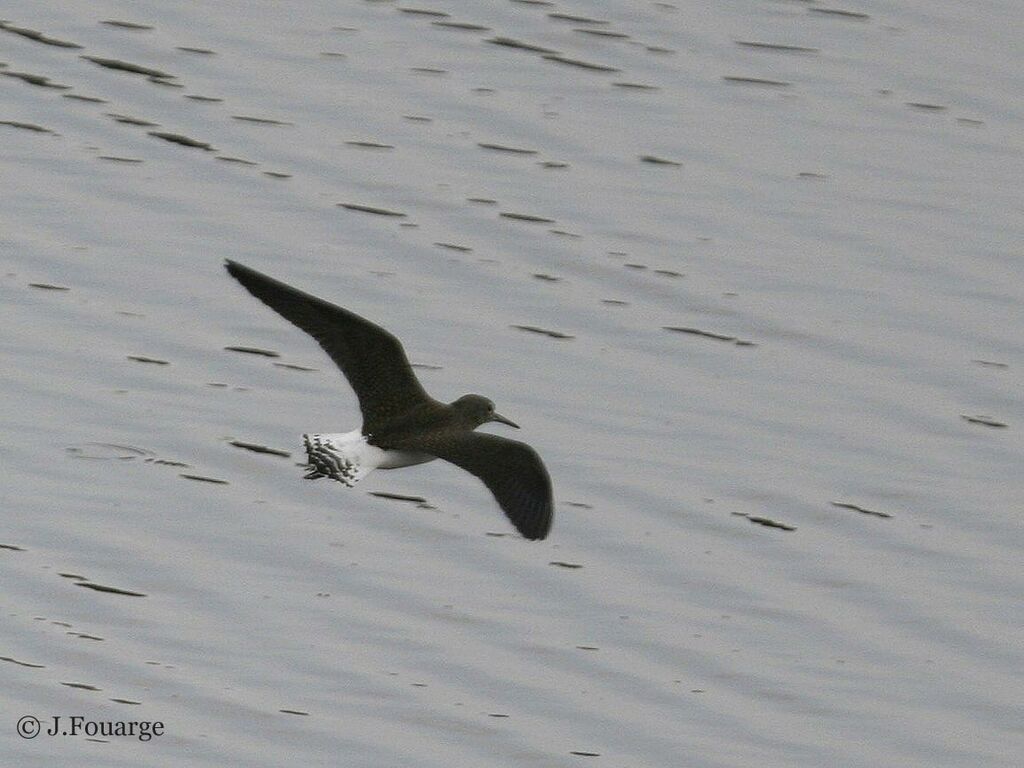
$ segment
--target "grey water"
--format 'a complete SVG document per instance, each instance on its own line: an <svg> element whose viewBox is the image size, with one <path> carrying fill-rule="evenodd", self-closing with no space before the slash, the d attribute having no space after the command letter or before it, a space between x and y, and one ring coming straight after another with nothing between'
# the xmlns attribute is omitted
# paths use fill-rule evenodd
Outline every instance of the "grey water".
<svg viewBox="0 0 1024 768"><path fill-rule="evenodd" d="M0 1L0 296L3 407L0 411L0 754L8 765L339 766L1018 766L1024 750L1024 573L1022 196L1021 6L1017 3L725 2L711 4L574 1L214 3ZM544 543L520 540L478 480L442 462L372 475L353 488L302 481L302 432L343 432L360 424L352 391L313 341L248 296L222 271L230 257L369 317L400 337L426 388L438 398L485 393L545 458L556 488L556 525ZM53 717L164 724L162 736L47 735ZM24 739L16 724L36 716L43 732Z"/></svg>

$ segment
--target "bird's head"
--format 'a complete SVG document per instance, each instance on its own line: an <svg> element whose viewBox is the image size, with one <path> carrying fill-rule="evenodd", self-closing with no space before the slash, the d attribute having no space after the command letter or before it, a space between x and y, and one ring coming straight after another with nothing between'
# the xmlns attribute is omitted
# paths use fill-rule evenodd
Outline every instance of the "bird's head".
<svg viewBox="0 0 1024 768"><path fill-rule="evenodd" d="M464 422L474 427L489 422L499 422L518 429L518 425L496 412L492 401L482 396L474 394L470 394L460 397L450 405Z"/></svg>

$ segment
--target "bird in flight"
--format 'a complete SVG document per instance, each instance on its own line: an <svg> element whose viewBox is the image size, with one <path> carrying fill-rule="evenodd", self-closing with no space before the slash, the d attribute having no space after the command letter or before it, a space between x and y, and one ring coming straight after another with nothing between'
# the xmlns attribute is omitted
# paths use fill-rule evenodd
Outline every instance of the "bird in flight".
<svg viewBox="0 0 1024 768"><path fill-rule="evenodd" d="M331 478L350 487L374 469L390 469L423 463L440 457L482 479L516 529L527 539L544 539L549 533L553 516L552 486L547 470L536 452L529 444L473 430L486 422L499 422L518 429L518 425L495 412L493 402L479 394L466 394L447 405L429 396L419 382L398 339L388 331L354 313L306 293L229 259L225 268L250 293L315 339L340 369L356 393L363 419L362 427L347 433L303 435L308 458L306 479Z"/></svg>

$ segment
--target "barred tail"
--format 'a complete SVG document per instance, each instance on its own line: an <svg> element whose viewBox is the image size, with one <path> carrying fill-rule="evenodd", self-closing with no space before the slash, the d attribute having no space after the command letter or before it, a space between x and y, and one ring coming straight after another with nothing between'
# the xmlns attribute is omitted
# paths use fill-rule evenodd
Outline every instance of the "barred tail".
<svg viewBox="0 0 1024 768"><path fill-rule="evenodd" d="M312 480L327 477L338 481L350 487L379 465L382 452L373 446L368 445L366 438L357 432L338 434L304 434L303 438L308 460L306 467L307 473L303 478Z"/></svg>

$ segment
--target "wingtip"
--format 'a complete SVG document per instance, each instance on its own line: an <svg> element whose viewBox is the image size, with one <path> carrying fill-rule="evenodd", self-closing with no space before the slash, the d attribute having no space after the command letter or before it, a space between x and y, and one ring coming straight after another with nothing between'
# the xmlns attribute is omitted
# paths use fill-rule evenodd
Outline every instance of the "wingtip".
<svg viewBox="0 0 1024 768"><path fill-rule="evenodd" d="M242 281L243 277L253 272L252 269L238 262L228 259L224 259L224 267L229 274L237 280Z"/></svg>
<svg viewBox="0 0 1024 768"><path fill-rule="evenodd" d="M525 538L532 541L541 541L547 538L550 532L552 525L552 515L549 513L534 529L524 533Z"/></svg>
<svg viewBox="0 0 1024 768"><path fill-rule="evenodd" d="M552 527L554 514L553 505L550 498L538 503L525 505L513 510L503 507L510 520L524 538L531 541L540 541L546 539Z"/></svg>

